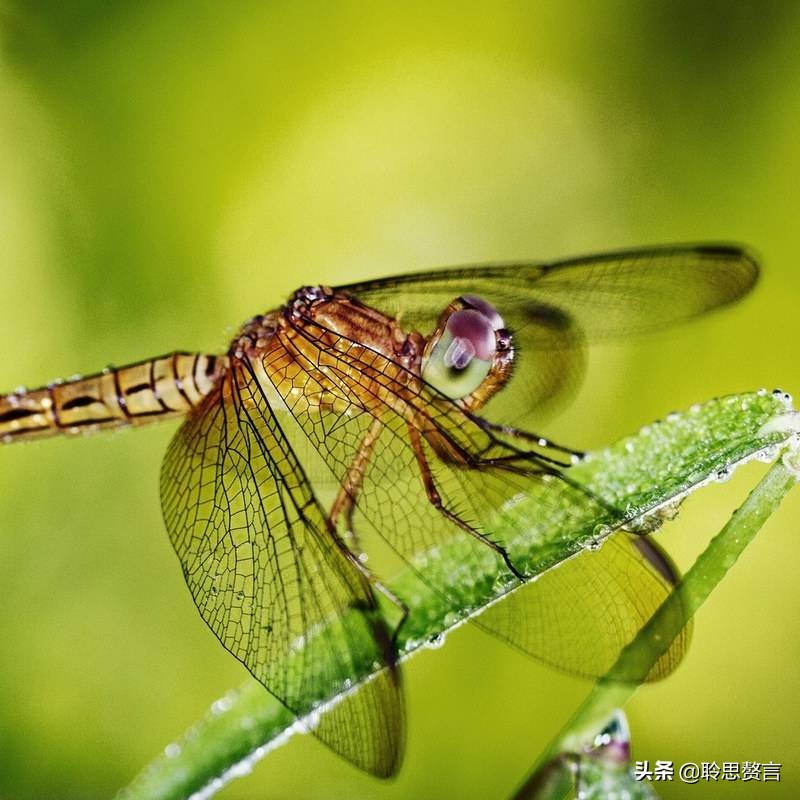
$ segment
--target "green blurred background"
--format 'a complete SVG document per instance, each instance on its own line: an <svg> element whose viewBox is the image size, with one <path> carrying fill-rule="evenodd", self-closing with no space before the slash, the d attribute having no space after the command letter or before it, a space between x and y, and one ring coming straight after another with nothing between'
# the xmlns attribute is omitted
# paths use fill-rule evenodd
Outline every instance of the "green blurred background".
<svg viewBox="0 0 800 800"><path fill-rule="evenodd" d="M559 256L674 240L731 239L751 243L764 258L764 281L744 305L686 328L596 351L583 392L569 410L545 427L577 447L600 446L668 412L723 393L778 386L800 393L796 342L800 239L800 4L786 3L602 2L447 4L309 3L105 2L4 3L0 76L0 385L6 390L180 349L221 349L242 319L275 306L300 283L330 283L474 260ZM0 798L109 797L245 674L203 625L192 604L160 520L156 476L173 425L136 432L2 449L0 461ZM698 617L694 644L682 668L664 684L641 689L628 708L638 760L783 762L782 784L662 785L664 797L796 797L800 791L800 738L798 492L769 524ZM309 737L297 737L223 792L226 798L504 798L590 686L539 666L475 630L461 629L442 650L416 658L405 671L409 710L408 755L399 778L383 784L357 772ZM658 537L686 567L765 468L755 464L686 502L681 518Z"/></svg>

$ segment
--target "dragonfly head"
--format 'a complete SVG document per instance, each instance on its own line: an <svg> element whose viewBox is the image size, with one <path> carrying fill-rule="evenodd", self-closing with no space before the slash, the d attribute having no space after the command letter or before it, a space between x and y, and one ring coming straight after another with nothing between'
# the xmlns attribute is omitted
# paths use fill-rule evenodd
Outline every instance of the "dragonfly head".
<svg viewBox="0 0 800 800"><path fill-rule="evenodd" d="M428 339L422 356L422 378L436 390L470 410L478 409L505 384L510 376L514 352L511 335L498 311L485 299L472 295L464 295L451 302L441 316L435 331Z"/></svg>
<svg viewBox="0 0 800 800"><path fill-rule="evenodd" d="M333 297L334 293L331 288L324 286L304 286L294 292L290 299L288 306L290 314L297 317L307 315L313 306L319 303L329 300Z"/></svg>

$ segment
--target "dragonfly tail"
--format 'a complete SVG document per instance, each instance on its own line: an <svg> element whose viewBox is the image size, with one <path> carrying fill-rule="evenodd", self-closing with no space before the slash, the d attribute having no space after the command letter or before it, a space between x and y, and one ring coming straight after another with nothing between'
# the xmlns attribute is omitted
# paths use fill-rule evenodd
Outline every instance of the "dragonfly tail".
<svg viewBox="0 0 800 800"><path fill-rule="evenodd" d="M136 426L155 421L183 416L202 401L211 391L227 367L227 359L221 356L176 352L119 368L110 367L97 374L86 377L78 376L34 390L20 389L0 397L0 443L4 444L56 435L75 435L128 426Z"/></svg>

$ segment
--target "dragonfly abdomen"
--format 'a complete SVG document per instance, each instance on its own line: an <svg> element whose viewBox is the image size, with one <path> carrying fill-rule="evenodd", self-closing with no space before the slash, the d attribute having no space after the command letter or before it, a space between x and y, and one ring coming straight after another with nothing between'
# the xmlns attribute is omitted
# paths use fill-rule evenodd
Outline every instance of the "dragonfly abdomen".
<svg viewBox="0 0 800 800"><path fill-rule="evenodd" d="M210 393L227 364L227 358L210 355L178 352L119 368L110 367L100 373L86 377L77 377L30 391L21 389L0 397L0 442L5 443L59 434L79 434L112 428L144 424L148 422L183 415L198 404Z"/></svg>

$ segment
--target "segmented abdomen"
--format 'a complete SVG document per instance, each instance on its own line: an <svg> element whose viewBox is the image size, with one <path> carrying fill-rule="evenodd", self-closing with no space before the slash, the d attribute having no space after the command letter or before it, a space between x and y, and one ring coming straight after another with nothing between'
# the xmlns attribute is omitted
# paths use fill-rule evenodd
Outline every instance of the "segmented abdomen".
<svg viewBox="0 0 800 800"><path fill-rule="evenodd" d="M98 374L54 383L39 389L27 391L20 390L0 397L0 442L5 443L58 434L77 434L116 427L144 424L148 422L182 415L199 404L212 389L227 365L227 358L210 355L177 352L121 368L109 368Z"/></svg>

